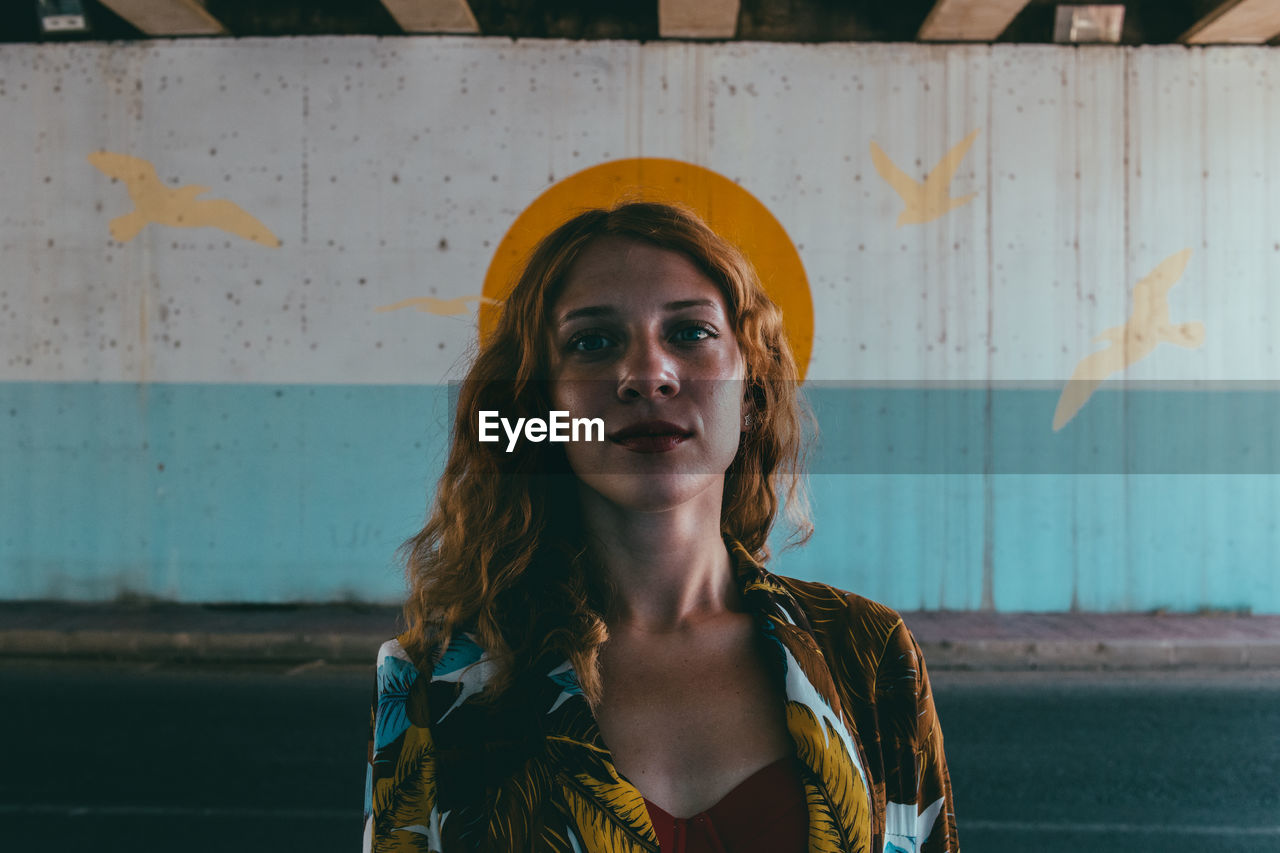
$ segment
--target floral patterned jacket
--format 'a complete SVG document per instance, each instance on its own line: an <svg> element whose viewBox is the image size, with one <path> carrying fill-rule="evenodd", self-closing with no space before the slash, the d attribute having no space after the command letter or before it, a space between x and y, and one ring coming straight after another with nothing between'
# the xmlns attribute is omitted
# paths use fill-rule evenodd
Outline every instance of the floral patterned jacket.
<svg viewBox="0 0 1280 853"><path fill-rule="evenodd" d="M549 851L569 853L659 850L642 794L618 774L568 661L518 680L502 701L491 705L468 701L483 688L492 670L485 653L468 635L458 633L437 663L423 667L408 658L397 639L380 649L365 796L364 851ZM896 612L866 599L820 584L771 575L739 545L731 542L738 581L774 656L772 666L785 687L787 726L804 767L811 853L959 853L952 794L928 679L919 647Z"/></svg>

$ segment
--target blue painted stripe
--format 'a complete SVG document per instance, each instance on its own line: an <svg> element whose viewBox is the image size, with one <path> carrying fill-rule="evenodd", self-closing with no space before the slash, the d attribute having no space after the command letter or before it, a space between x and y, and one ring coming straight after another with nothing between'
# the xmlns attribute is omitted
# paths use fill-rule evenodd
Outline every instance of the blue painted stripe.
<svg viewBox="0 0 1280 853"><path fill-rule="evenodd" d="M5 458L0 485L0 509L5 521L0 546L0 597L108 600L125 593L186 601L398 600L404 587L393 553L423 522L427 497L442 469L444 448L428 438L446 434L447 392L441 387L0 383L0 446Z"/></svg>
<svg viewBox="0 0 1280 853"><path fill-rule="evenodd" d="M1051 427L1062 384L995 383L992 387L970 387L971 383L860 387L830 383L810 383L805 389L821 425L820 447L809 466L816 473L957 474L1280 474L1280 383L1198 383L1155 383L1126 390L1105 386L1094 393L1080 412L1058 432Z"/></svg>
<svg viewBox="0 0 1280 853"><path fill-rule="evenodd" d="M809 548L777 554L776 571L826 581L902 608L980 608L986 590L999 610L1192 610L1204 607L1280 612L1280 476L1238 473L1240 453L1275 459L1275 395L1171 391L1110 403L1102 394L1059 434L1048 428L1057 392L1033 389L835 388L818 385L808 391L820 416L822 446L812 458L815 536ZM397 601L404 588L394 551L423 521L429 493L443 466L450 397L447 386L312 386L53 383L0 383L0 597L101 601L132 593L182 601ZM1094 473L1080 473L1065 463L1102 458L1116 411L1183 447L1195 411L1203 424L1237 425L1217 435L1236 449L1210 456L1223 471L1204 473L1122 473L1092 461ZM1072 447L1049 467L1013 464L1052 452L1051 441ZM966 469L966 446L997 473L989 477ZM1214 467L1202 462L1179 464L1192 471ZM995 464L1000 447L1016 449ZM1100 454L1079 453L1097 441Z"/></svg>
<svg viewBox="0 0 1280 853"><path fill-rule="evenodd" d="M981 609L984 604L984 581L989 584L992 605L999 611L1089 612L1235 610L1280 614L1280 477L1232 475L875 475L819 475L810 479L816 532L808 547L786 551L781 529L773 538L775 571L827 582L901 609Z"/></svg>

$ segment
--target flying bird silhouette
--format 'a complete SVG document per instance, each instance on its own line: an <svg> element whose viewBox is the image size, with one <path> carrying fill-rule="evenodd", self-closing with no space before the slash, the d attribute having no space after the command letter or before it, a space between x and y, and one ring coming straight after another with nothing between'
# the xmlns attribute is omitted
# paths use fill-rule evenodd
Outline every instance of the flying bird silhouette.
<svg viewBox="0 0 1280 853"><path fill-rule="evenodd" d="M950 196L949 186L959 165L979 132L976 128L963 140L951 148L926 176L923 182L917 181L897 167L883 150L873 140L870 144L873 163L878 173L902 199L905 205L897 220L897 227L910 224L923 224L938 218L955 208L967 203L977 196L977 191L958 199Z"/></svg>
<svg viewBox="0 0 1280 853"><path fill-rule="evenodd" d="M1093 339L1094 343L1109 342L1111 346L1083 358L1077 365L1058 401L1053 422L1053 430L1058 431L1078 412L1104 379L1149 355L1159 343L1166 342L1189 348L1199 347L1204 342L1205 330L1203 324L1196 322L1172 324L1169 319L1168 292L1182 275L1192 253L1191 249L1185 249L1168 257L1134 287L1132 314L1124 325L1106 329Z"/></svg>
<svg viewBox="0 0 1280 853"><path fill-rule="evenodd" d="M501 303L497 300L479 295L469 295L446 300L438 299L431 297L422 297L407 299L393 304L374 308L378 312L387 312L412 307L423 312L444 316L453 316L465 313L468 309L467 302L473 302L496 305Z"/></svg>
<svg viewBox="0 0 1280 853"><path fill-rule="evenodd" d="M132 212L110 220L109 227L113 238L122 243L130 241L149 223L179 227L215 227L247 240L273 248L280 246L280 241L266 226L235 203L223 199L200 200L195 197L210 191L210 187L194 185L172 188L161 182L152 163L140 158L106 151L95 151L88 155L89 162L106 175L124 182L135 206Z"/></svg>

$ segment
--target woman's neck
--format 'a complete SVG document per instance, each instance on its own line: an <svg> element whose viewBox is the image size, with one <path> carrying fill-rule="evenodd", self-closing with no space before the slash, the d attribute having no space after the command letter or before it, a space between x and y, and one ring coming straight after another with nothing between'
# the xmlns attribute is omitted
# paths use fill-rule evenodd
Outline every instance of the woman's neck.
<svg viewBox="0 0 1280 853"><path fill-rule="evenodd" d="M587 536L613 596L606 620L612 632L625 629L656 634L684 630L708 618L742 609L730 555L719 530L720 510L718 499L715 507L690 504L655 513L636 513L587 499L582 507Z"/></svg>

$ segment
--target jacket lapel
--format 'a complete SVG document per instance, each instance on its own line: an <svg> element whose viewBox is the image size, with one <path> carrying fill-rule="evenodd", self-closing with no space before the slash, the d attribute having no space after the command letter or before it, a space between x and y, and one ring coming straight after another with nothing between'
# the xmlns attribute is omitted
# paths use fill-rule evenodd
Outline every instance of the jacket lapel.
<svg viewBox="0 0 1280 853"><path fill-rule="evenodd" d="M618 774L568 660L543 668L543 675L521 680L501 710L469 700L485 688L493 674L492 661L470 635L459 632L433 668L429 682L432 726L439 735L438 763L448 782L441 786L442 807L456 803L460 837L475 839L476 849L489 849L486 844L512 841L511 833L537 832L527 841L535 847L571 851L629 851L657 853L657 838L640 792ZM509 734L516 716L524 730L512 738ZM502 786L502 809L494 798L496 785ZM460 744L460 749L443 748L443 744Z"/></svg>
<svg viewBox="0 0 1280 853"><path fill-rule="evenodd" d="M744 597L759 617L759 625L776 654L775 671L779 670L785 688L787 725L798 757L808 770L805 786L809 813L809 846L811 853L834 851L870 851L871 839L871 789L852 726L852 718L846 714L839 700L831 673L815 642L807 616L786 588L757 563L740 543L733 542L731 548Z"/></svg>
<svg viewBox="0 0 1280 853"><path fill-rule="evenodd" d="M566 828L574 838L574 850L589 853L595 851L642 851L656 853L659 844L643 796L635 786L618 773L610 753L603 741L595 718L579 686L576 673L568 660L548 670L547 677L557 688L547 694L553 698L543 714L546 749L549 763L553 767L573 825Z"/></svg>

